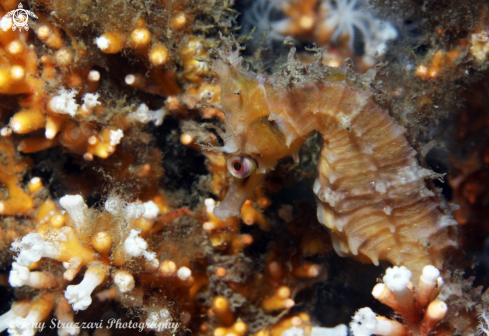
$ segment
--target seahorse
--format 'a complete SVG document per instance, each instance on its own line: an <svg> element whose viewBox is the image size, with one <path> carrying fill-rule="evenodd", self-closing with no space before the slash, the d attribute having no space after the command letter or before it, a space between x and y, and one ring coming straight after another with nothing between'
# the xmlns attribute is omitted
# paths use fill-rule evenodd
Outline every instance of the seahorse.
<svg viewBox="0 0 489 336"><path fill-rule="evenodd" d="M355 75L350 71L322 66L319 51L313 64L306 66L296 60L294 46L290 51L287 64L282 71L271 76L259 75L244 69L241 64L240 47L237 42L224 39L228 50L213 50L209 63L221 86L221 109L225 115L225 131L218 129L224 145L212 149L226 154L228 171L231 179L228 193L215 209L214 214L221 219L239 215L244 202L268 172L274 169L279 159L290 156L298 161L298 151L310 133L315 129L323 138L317 167L318 176L312 187L317 199L317 219L329 230L335 251L341 256L353 256L362 261L379 265L379 260L386 260L394 265L403 265L412 270L415 278L419 276L422 268L428 264L442 269L445 253L449 247L457 247L455 221L447 208L442 206L439 196L428 188L425 180L434 176L433 172L420 166L416 152L406 138L406 129L398 125L390 114L392 108L381 106L375 98L377 94L364 77Z"/></svg>

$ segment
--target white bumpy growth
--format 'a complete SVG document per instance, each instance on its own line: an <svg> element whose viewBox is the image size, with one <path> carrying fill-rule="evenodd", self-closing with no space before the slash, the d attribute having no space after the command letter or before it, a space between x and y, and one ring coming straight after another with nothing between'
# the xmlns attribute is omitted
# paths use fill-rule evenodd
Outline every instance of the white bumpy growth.
<svg viewBox="0 0 489 336"><path fill-rule="evenodd" d="M143 238L139 237L141 231L132 229L129 236L127 238L124 243L124 247L126 252L130 255L134 257L138 257L143 256L149 261L153 261L156 257L156 253L147 251L148 245L146 241Z"/></svg>
<svg viewBox="0 0 489 336"><path fill-rule="evenodd" d="M30 272L29 268L24 266L19 265L17 262L12 262L12 269L9 275L9 282L12 287L21 287L25 285L34 288L39 289L51 287L57 284L52 276L45 274L41 272Z"/></svg>
<svg viewBox="0 0 489 336"><path fill-rule="evenodd" d="M29 233L20 240L21 241L17 240L12 243L12 250L19 253L16 260L17 260L18 265L28 267L33 263L39 261L43 257L55 259L59 258L60 252L59 246L54 242L45 242L42 237L39 233ZM59 240L66 240L66 238L59 234Z"/></svg>
<svg viewBox="0 0 489 336"><path fill-rule="evenodd" d="M21 317L24 318L28 313L30 306L30 302L27 300L22 300L24 301L14 302L12 305L11 309L2 315L0 317L0 333L6 330L8 321L12 320L17 317Z"/></svg>
<svg viewBox="0 0 489 336"><path fill-rule="evenodd" d="M68 212L75 223L78 230L86 223L86 212L88 208L83 199L81 195L66 195L59 200L60 205Z"/></svg>
<svg viewBox="0 0 489 336"><path fill-rule="evenodd" d="M144 218L149 219L155 219L158 215L160 211L157 205L152 201L150 201L143 203L143 205L145 210L143 216Z"/></svg>
<svg viewBox="0 0 489 336"><path fill-rule="evenodd" d="M163 107L157 110L153 111L149 110L148 106L145 104L141 104L136 111L128 115L128 120L141 122L145 124L153 121L156 126L160 126L163 122L163 120L166 114L166 110Z"/></svg>
<svg viewBox="0 0 489 336"><path fill-rule="evenodd" d="M135 286L135 280L131 273L128 272L123 270L117 270L119 271L115 272L114 278L114 282L121 293L123 293L130 292Z"/></svg>
<svg viewBox="0 0 489 336"><path fill-rule="evenodd" d="M395 266L392 268L388 268L386 271L386 275L382 278L385 284L391 291L395 292L399 292L405 290L410 282L411 277L412 275L411 271L404 266L399 267Z"/></svg>
<svg viewBox="0 0 489 336"><path fill-rule="evenodd" d="M373 334L378 335L389 335L393 332L391 322L387 320L378 319L376 315L370 308L366 307L361 309L357 311L353 318L353 320L350 324L350 328L354 336L369 336Z"/></svg>
<svg viewBox="0 0 489 336"><path fill-rule="evenodd" d="M93 267L88 269L85 273L84 278L80 284L76 285L72 285L68 286L65 292L65 297L72 306L74 311L83 310L87 309L92 302L91 295L93 291L97 286L101 284L105 277L106 273L104 269L97 267Z"/></svg>
<svg viewBox="0 0 489 336"><path fill-rule="evenodd" d="M115 146L119 144L124 135L122 130L120 129L119 129L115 131L111 130L110 133L110 144L111 146Z"/></svg>
<svg viewBox="0 0 489 336"><path fill-rule="evenodd" d="M94 42L97 46L97 47L103 51L107 49L108 48L110 44L110 40L102 35L94 40Z"/></svg>
<svg viewBox="0 0 489 336"><path fill-rule="evenodd" d="M190 278L190 277L192 274L191 270L187 267L184 266L184 267L179 268L178 272L177 270L177 276L180 280L185 281Z"/></svg>
<svg viewBox="0 0 489 336"><path fill-rule="evenodd" d="M120 214L124 214L128 224L132 223L136 219L144 215L147 211L151 211L151 204L145 204L150 202L142 204L138 201L130 203L127 203L120 198L121 197L114 195L110 195L107 199L104 206L105 206L106 211L115 216ZM150 215L150 212L147 213Z"/></svg>
<svg viewBox="0 0 489 336"><path fill-rule="evenodd" d="M98 101L99 95L98 93L93 94L91 93L86 93L82 99L83 99L83 101L82 110L87 113L91 112L97 105L101 105L101 102Z"/></svg>
<svg viewBox="0 0 489 336"><path fill-rule="evenodd" d="M53 97L49 102L49 106L52 111L57 113L64 114L68 114L73 117L77 112L78 106L79 106L74 98L79 91L72 89L68 91L63 88L59 88L58 95Z"/></svg>
<svg viewBox="0 0 489 336"><path fill-rule="evenodd" d="M35 335L40 324L44 317L44 312L39 309L30 309L25 317L18 316L14 318L7 321L6 322L8 329L8 333L13 336L33 336Z"/></svg>

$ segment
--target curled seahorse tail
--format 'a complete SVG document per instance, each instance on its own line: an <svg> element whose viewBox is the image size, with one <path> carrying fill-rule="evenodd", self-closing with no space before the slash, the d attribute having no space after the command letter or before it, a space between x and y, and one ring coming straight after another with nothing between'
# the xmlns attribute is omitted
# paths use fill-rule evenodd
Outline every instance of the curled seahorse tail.
<svg viewBox="0 0 489 336"><path fill-rule="evenodd" d="M322 121L319 131L324 137L318 165L318 177L313 188L318 200L318 219L331 231L335 249L341 256L352 255L363 261L370 261L378 266L380 260L386 260L395 265L408 265L415 276L419 276L423 267L429 264L442 268L445 251L451 246L457 246L456 242L450 233L450 226L457 225L455 221L441 212L436 195L426 187L425 179L433 176L432 172L419 166L415 152L407 142L404 129L397 124L385 109L377 105L373 99L373 93L350 87L343 84L336 84L333 107L328 107L319 112Z"/></svg>

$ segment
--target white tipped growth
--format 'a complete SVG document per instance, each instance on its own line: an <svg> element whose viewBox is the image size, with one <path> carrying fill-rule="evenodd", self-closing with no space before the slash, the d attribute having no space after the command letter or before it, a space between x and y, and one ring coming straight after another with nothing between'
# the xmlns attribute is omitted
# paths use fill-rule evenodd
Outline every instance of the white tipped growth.
<svg viewBox="0 0 489 336"><path fill-rule="evenodd" d="M12 129L8 126L6 126L1 129L0 130L0 136L10 136L12 133Z"/></svg>
<svg viewBox="0 0 489 336"><path fill-rule="evenodd" d="M132 74L130 74L125 77L125 83L129 85L133 85L136 81L136 77Z"/></svg>
<svg viewBox="0 0 489 336"><path fill-rule="evenodd" d="M411 271L404 266L399 267L395 266L392 268L388 268L386 271L386 275L382 278L385 284L391 291L396 292L402 291L409 285L412 274Z"/></svg>
<svg viewBox="0 0 489 336"><path fill-rule="evenodd" d="M137 257L143 256L149 261L153 261L156 257L156 253L147 251L148 245L146 241L140 237L139 238L140 230L136 230L132 229L127 239L125 240L124 245L125 250L130 256Z"/></svg>
<svg viewBox="0 0 489 336"><path fill-rule="evenodd" d="M418 287L416 295L416 305L419 311L423 310L430 299L437 285L437 280L440 274L439 270L435 266L429 265L423 268L422 274L419 280Z"/></svg>
<svg viewBox="0 0 489 336"><path fill-rule="evenodd" d="M399 336L405 334L405 329L399 322L390 320L385 318L378 317L370 308L366 307L357 311L353 318L352 322L350 324L350 328L354 336L369 336L373 334L377 335L386 336Z"/></svg>
<svg viewBox="0 0 489 336"><path fill-rule="evenodd" d="M42 237L39 233L30 233L21 239L23 240L17 240L13 242L11 250L19 253L16 260L18 265L28 267L33 263L39 261L43 257L55 259L59 257L60 253L60 249L55 243L49 242L45 242Z"/></svg>
<svg viewBox="0 0 489 336"><path fill-rule="evenodd" d="M9 278L9 284L13 287L21 287L25 285L29 280L29 278L30 270L26 267L18 265L18 263L14 262L12 264L12 270L10 271Z"/></svg>
<svg viewBox="0 0 489 336"><path fill-rule="evenodd" d="M29 315L25 318L18 316L5 322L8 328L8 333L13 336L34 336L37 331L37 326L41 325L40 321L37 321L37 316L32 316L32 318L28 319Z"/></svg>
<svg viewBox="0 0 489 336"><path fill-rule="evenodd" d="M314 327L312 328L310 336L348 336L348 327L344 324L340 324L335 327L331 328Z"/></svg>
<svg viewBox="0 0 489 336"><path fill-rule="evenodd" d="M66 195L59 200L60 205L68 212L78 228L84 224L85 224L86 218L85 213L87 209L87 206L84 201L81 195Z"/></svg>
<svg viewBox="0 0 489 336"><path fill-rule="evenodd" d="M122 130L121 129L117 129L116 131L111 130L110 133L110 144L111 146L115 146L119 144L124 135Z"/></svg>
<svg viewBox="0 0 489 336"><path fill-rule="evenodd" d="M111 195L107 198L107 199L104 205L105 208L107 212L113 215L117 215L119 211L121 211L123 206L123 202L121 198L117 196Z"/></svg>
<svg viewBox="0 0 489 336"><path fill-rule="evenodd" d="M30 307L30 303L29 300L22 300L24 301L20 301L13 303L11 309L2 315L0 317L0 333L6 330L8 321L9 321L17 317L21 317L24 318L28 313Z"/></svg>
<svg viewBox="0 0 489 336"><path fill-rule="evenodd" d="M110 40L103 36L97 37L94 41L98 48L102 50L103 51L109 48L110 42Z"/></svg>
<svg viewBox="0 0 489 336"><path fill-rule="evenodd" d="M152 201L150 201L143 203L143 205L145 210L143 216L144 217L148 219L155 219L158 215L160 211L159 210L158 206Z"/></svg>
<svg viewBox="0 0 489 336"><path fill-rule="evenodd" d="M76 102L74 98L78 92L78 91L74 89L68 90L63 89L65 88L60 88L58 95L53 97L49 102L49 108L54 112L62 114L68 114L73 117L77 112L78 106L79 106Z"/></svg>
<svg viewBox="0 0 489 336"><path fill-rule="evenodd" d="M205 199L204 203L206 207L206 212L209 213L213 213L213 211L215 207L216 204L214 199L210 198L206 199Z"/></svg>
<svg viewBox="0 0 489 336"><path fill-rule="evenodd" d="M85 273L84 278L80 284L76 285L72 285L68 286L65 292L65 296L68 301L72 306L74 311L83 310L87 309L92 302L91 295L94 289L99 285L100 285L105 278L106 272L105 270L99 267L93 267L88 269Z"/></svg>
<svg viewBox="0 0 489 336"><path fill-rule="evenodd" d="M44 295L39 298L34 300L29 306L27 313L23 312L25 317L17 316L7 321L6 322L8 328L8 332L10 335L21 336L32 336L36 333L38 329L44 328L42 321L47 317L52 309L53 303L48 294L48 295Z"/></svg>
<svg viewBox="0 0 489 336"><path fill-rule="evenodd" d="M110 195L107 199L104 206L105 206L106 211L115 216L116 215L124 214L125 218L129 224L136 219L142 216L146 213L146 206L138 201L131 203L126 203L123 199L118 196Z"/></svg>
<svg viewBox="0 0 489 336"><path fill-rule="evenodd" d="M115 272L114 278L114 282L121 293L123 293L130 292L135 286L135 280L132 274L126 271L122 270L119 270Z"/></svg>
<svg viewBox="0 0 489 336"><path fill-rule="evenodd" d="M99 81L101 76L99 71L95 70L91 70L88 75L88 80L93 82L97 82Z"/></svg>
<svg viewBox="0 0 489 336"><path fill-rule="evenodd" d="M9 275L9 282L12 287L21 287L25 285L33 288L40 289L48 288L56 286L56 280L51 276L42 272L30 272L28 267L21 266L16 262L12 262L12 269Z"/></svg>
<svg viewBox="0 0 489 336"><path fill-rule="evenodd" d="M86 93L82 99L83 101L82 110L87 113L91 112L96 106L101 105L101 102L98 101L99 95L98 93L93 94L91 93Z"/></svg>
<svg viewBox="0 0 489 336"><path fill-rule="evenodd" d="M145 213L145 206L138 201L137 202L129 203L125 205L124 210L126 217L127 220L129 224L136 219L140 217Z"/></svg>
<svg viewBox="0 0 489 336"><path fill-rule="evenodd" d="M145 322L148 329L154 330L160 332L165 331L163 330L168 329L168 321L169 323L171 319L171 315L170 312L166 309L162 309L158 312L153 312L149 313L147 318Z"/></svg>
<svg viewBox="0 0 489 336"><path fill-rule="evenodd" d="M128 120L140 122L145 124L153 121L156 126L160 126L161 125L166 114L166 109L162 108L154 111L149 110L148 106L145 104L141 104L136 111L128 115Z"/></svg>
<svg viewBox="0 0 489 336"><path fill-rule="evenodd" d="M430 265L423 267L422 274L420 280L427 284L431 284L436 287L437 280L440 275L440 274L439 270L435 267L431 265Z"/></svg>
<svg viewBox="0 0 489 336"><path fill-rule="evenodd" d="M192 274L191 270L189 268L185 267L180 267L177 272L177 276L180 280L185 281L190 278L190 277Z"/></svg>

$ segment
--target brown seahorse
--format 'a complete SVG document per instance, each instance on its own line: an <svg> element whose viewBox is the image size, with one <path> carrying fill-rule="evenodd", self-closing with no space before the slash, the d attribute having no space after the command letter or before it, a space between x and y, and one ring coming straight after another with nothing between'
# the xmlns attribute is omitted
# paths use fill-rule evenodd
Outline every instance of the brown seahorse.
<svg viewBox="0 0 489 336"><path fill-rule="evenodd" d="M447 247L456 246L456 221L440 205L438 196L426 187L425 179L433 177L434 173L420 166L416 157L417 153L406 140L405 129L397 124L387 109L379 105L374 98L375 93L361 77L339 69L322 66L320 52L310 66L304 66L295 60L295 48L291 49L287 65L282 72L269 76L260 76L242 68L239 44L224 39L228 51L214 50L209 64L221 83L221 108L225 114L225 132L219 131L225 145L214 149L227 155L228 172L232 175L229 190L225 198L214 210L214 214L222 219L238 215L244 202L268 172L274 169L279 159L290 155L297 161L299 148L313 130L317 130L323 138L319 161L317 165L318 176L312 188L318 199L317 218L330 231L335 250L340 256L354 256L358 259L378 265L380 260L386 260L395 265L406 265L418 277L423 267L429 264L441 269Z"/></svg>

